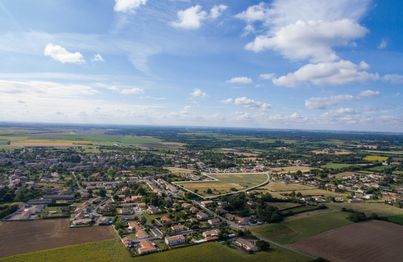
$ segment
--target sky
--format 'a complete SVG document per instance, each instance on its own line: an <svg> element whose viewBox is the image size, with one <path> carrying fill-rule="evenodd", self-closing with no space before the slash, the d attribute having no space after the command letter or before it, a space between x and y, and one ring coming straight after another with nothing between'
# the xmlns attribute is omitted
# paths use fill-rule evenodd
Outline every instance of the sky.
<svg viewBox="0 0 403 262"><path fill-rule="evenodd" d="M0 122L19 122L194 126L232 127L403 132L403 3L399 0L301 0L243 1L151 0L40 0L0 0Z"/></svg>

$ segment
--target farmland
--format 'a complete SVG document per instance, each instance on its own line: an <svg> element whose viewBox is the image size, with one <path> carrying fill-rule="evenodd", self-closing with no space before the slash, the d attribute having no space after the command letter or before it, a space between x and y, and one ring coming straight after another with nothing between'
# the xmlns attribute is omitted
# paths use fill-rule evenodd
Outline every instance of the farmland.
<svg viewBox="0 0 403 262"><path fill-rule="evenodd" d="M256 227L250 228L250 230L258 235L274 241L276 241L282 244L288 244L293 243L306 238L334 228L337 228L348 224L352 222L347 220L348 213L342 212L332 212L313 216L296 220L288 221L278 224L267 225Z"/></svg>
<svg viewBox="0 0 403 262"><path fill-rule="evenodd" d="M52 131L44 132L40 132L36 130L19 130L22 132L12 132L9 130L1 130L3 131L0 135L0 147L7 149L26 147L74 147L81 146L85 148L89 146L108 146L117 145L134 146L132 145L141 146L149 146L158 145L162 147L180 147L184 144L178 143L172 143L164 142L160 139L148 136L119 135L108 135L99 131L95 131L84 133L75 133L74 131L61 133Z"/></svg>
<svg viewBox="0 0 403 262"><path fill-rule="evenodd" d="M77 228L75 229L69 228L69 223L68 219L55 219L53 220L42 220L26 222L12 222L2 223L0 226L0 256L8 256L28 252L59 247L67 245L82 243L99 240L110 239L116 235L110 227L97 227Z"/></svg>
<svg viewBox="0 0 403 262"><path fill-rule="evenodd" d="M403 210L400 208L395 207L381 203L328 203L330 204L326 204L331 208L346 208L361 212L364 212L368 214L375 213L381 216L392 217L393 217L399 221L398 219L399 217L403 217Z"/></svg>
<svg viewBox="0 0 403 262"><path fill-rule="evenodd" d="M403 227L394 224L381 221L370 221L368 222L356 223L325 232L321 234L308 238L292 245L293 247L313 255L319 256L332 261L403 261L403 252L401 252L401 243L403 243Z"/></svg>
<svg viewBox="0 0 403 262"><path fill-rule="evenodd" d="M268 184L264 186L257 189L258 192L265 191L271 194L276 197L281 198L282 198L287 194L291 194L294 190L295 192L299 192L304 196L325 196L325 197L329 196L333 197L338 196L343 197L346 195L344 194L325 190L305 185L299 184L292 184L281 182L276 182L278 181L274 182L271 182Z"/></svg>
<svg viewBox="0 0 403 262"><path fill-rule="evenodd" d="M311 171L311 169L310 167L302 166L290 166L286 167L271 168L272 173L296 173L297 171L301 171L302 173L306 173Z"/></svg>
<svg viewBox="0 0 403 262"><path fill-rule="evenodd" d="M374 155L370 155L363 158L363 160L367 161L371 161L382 162L387 160L388 158L389 157L381 156Z"/></svg>
<svg viewBox="0 0 403 262"><path fill-rule="evenodd" d="M182 186L187 189L202 195L216 195L245 189L262 183L266 181L267 177L266 173L227 173L225 174L209 174L213 178L217 180L215 181L187 182L178 182L175 184ZM208 189L211 189L213 193L212 194L208 194Z"/></svg>
<svg viewBox="0 0 403 262"><path fill-rule="evenodd" d="M173 261L188 261L236 262L240 261L253 262L268 260L275 261L309 261L309 259L294 253L278 248L274 248L269 252L262 252L252 255L236 249L231 248L219 243L210 243L184 248L177 249L163 253L159 253L139 258L133 258L125 249L117 239L86 243L81 245L73 245L60 248L37 252L0 259L1 262L13 262L56 261L64 262L77 261L81 261L84 257L86 261L93 261L108 262L112 261L121 262L155 262L164 261L168 262Z"/></svg>
<svg viewBox="0 0 403 262"><path fill-rule="evenodd" d="M362 164L355 164L339 163L328 163L325 165L321 166L322 168L333 169L340 169L352 167L357 166L362 166Z"/></svg>

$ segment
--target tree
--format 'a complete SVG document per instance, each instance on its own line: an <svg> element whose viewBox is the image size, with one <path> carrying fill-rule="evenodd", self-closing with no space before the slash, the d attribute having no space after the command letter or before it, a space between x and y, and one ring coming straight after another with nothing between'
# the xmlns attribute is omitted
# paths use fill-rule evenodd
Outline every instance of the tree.
<svg viewBox="0 0 403 262"><path fill-rule="evenodd" d="M366 213L360 212L352 212L348 217L348 219L355 223L356 223L364 221L368 219L365 214Z"/></svg>
<svg viewBox="0 0 403 262"><path fill-rule="evenodd" d="M206 192L208 193L206 194L212 194L213 193L211 189L212 188L208 188Z"/></svg>
<svg viewBox="0 0 403 262"><path fill-rule="evenodd" d="M270 243L266 241L262 240L258 240L256 243L256 245L259 249L263 251L267 251L270 250Z"/></svg>
<svg viewBox="0 0 403 262"><path fill-rule="evenodd" d="M101 188L98 193L99 196L102 197L106 197L106 190L103 188Z"/></svg>

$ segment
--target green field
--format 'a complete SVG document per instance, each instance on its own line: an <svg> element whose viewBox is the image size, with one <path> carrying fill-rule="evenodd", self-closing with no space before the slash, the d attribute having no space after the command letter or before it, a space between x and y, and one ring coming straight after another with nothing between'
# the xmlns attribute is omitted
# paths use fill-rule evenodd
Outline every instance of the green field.
<svg viewBox="0 0 403 262"><path fill-rule="evenodd" d="M289 221L279 224L266 225L257 227L250 228L250 230L258 235L274 241L278 242L282 244L288 244L293 243L329 230L343 226L352 223L347 219L348 213L344 212L332 212L334 213L329 213L317 215L305 218Z"/></svg>
<svg viewBox="0 0 403 262"><path fill-rule="evenodd" d="M321 166L322 168L335 169L340 169L347 168L355 166L360 166L360 164L353 164L337 163L328 163L325 165Z"/></svg>
<svg viewBox="0 0 403 262"><path fill-rule="evenodd" d="M373 161L382 162L387 160L388 158L389 157L381 156L374 155L370 155L365 157L364 156L363 160L368 161Z"/></svg>
<svg viewBox="0 0 403 262"><path fill-rule="evenodd" d="M248 262L269 261L309 261L309 259L289 251L277 248L273 249L269 252L260 252L252 255L240 250L228 247L225 245L215 242L185 248L181 248L166 252L134 258L130 255L118 240L108 240L78 245L68 246L61 248L54 249L25 254L0 259L1 262L25 262L48 261L73 262L76 261L88 261L107 262L111 261L122 262L162 262L160 261L169 262L192 261L196 262L200 261L219 262L233 262L244 261Z"/></svg>
<svg viewBox="0 0 403 262"><path fill-rule="evenodd" d="M403 209L382 203L328 203L327 206L334 209L336 208L339 209L343 208L351 209L356 211L363 212L369 215L373 213L375 213L379 215L380 216L384 216L388 218L388 219L392 219L393 222L403 224Z"/></svg>

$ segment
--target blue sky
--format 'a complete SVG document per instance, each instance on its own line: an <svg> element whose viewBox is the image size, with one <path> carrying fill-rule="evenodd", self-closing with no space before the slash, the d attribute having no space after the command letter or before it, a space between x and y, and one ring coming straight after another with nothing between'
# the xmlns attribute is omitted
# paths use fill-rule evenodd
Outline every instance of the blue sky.
<svg viewBox="0 0 403 262"><path fill-rule="evenodd" d="M157 0L44 0L40 1L22 0L0 0L0 121L72 123L178 125L319 129L390 131L403 131L403 18L398 12L403 9L403 1L349 0L330 1L313 0L235 1Z"/></svg>

